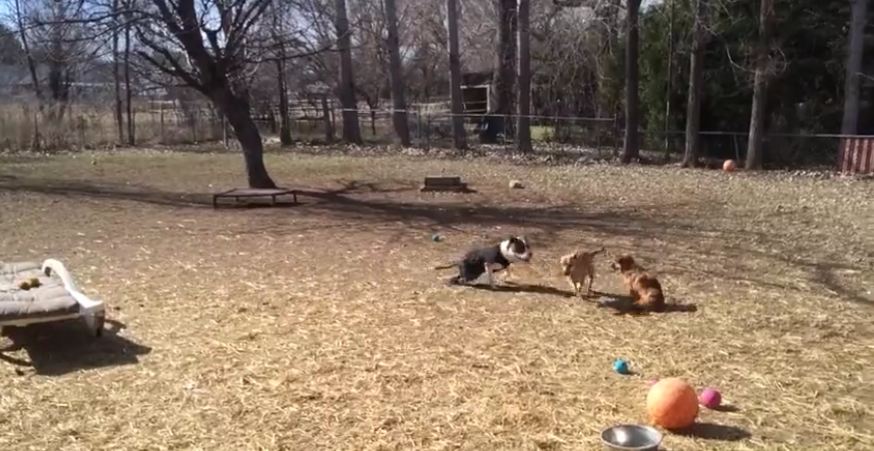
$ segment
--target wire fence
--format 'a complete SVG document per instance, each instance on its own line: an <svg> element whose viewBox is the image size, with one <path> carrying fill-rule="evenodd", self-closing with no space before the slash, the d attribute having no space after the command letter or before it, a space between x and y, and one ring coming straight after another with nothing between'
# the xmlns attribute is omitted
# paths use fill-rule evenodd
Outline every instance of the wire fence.
<svg viewBox="0 0 874 451"><path fill-rule="evenodd" d="M565 153L571 156L584 156L595 159L617 158L622 150L625 131L620 121L614 118L530 115L529 119L534 152ZM836 166L841 144L846 135L829 134L771 133L763 137L764 158L766 166L783 168ZM426 109L411 109L406 111L414 146L427 149L452 147L452 114L444 111L430 111ZM463 114L465 135L468 145L495 144L512 148L515 144L515 129L518 116L512 115L499 116L483 114ZM746 158L748 132L706 131L698 133L699 157L704 163L733 159L741 162ZM642 156L652 161L673 162L681 160L686 146L685 130L658 131L640 130ZM382 110L375 112L359 112L363 138L366 142L387 143L395 141L391 110ZM485 130L491 117L502 122L494 140L485 140ZM323 131L322 122L315 122L316 126L307 130L308 135L319 137ZM338 134L342 124L338 123L333 125ZM307 136L297 136L305 140Z"/></svg>
<svg viewBox="0 0 874 451"><path fill-rule="evenodd" d="M120 140L113 104L106 102L70 103L61 117L50 118L32 102L10 102L0 106L0 150L69 150L106 147L128 143L128 128L126 123ZM175 145L209 142L233 143L233 132L214 108L202 102L174 102L139 98L132 107L135 145ZM535 115L529 116L534 152L555 153L598 159L616 158L621 151L624 132L621 122L614 118L602 118ZM771 133L764 137L765 161L766 166L789 168L837 165L842 135ZM294 100L289 111L291 135L294 140L317 145L336 141L342 134L342 111L335 102L323 97ZM452 116L445 101L413 106L405 111L414 146L426 149L452 147ZM513 148L517 116L478 114L462 114L467 143L474 147L485 143ZM747 146L747 132L703 131L698 135L702 160L745 159ZM666 131L641 131L642 155L649 159L675 161L681 158L685 145L685 132L680 130ZM357 111L362 138L367 144L388 144L396 141L391 110L363 107ZM270 105L260 108L256 105L252 110L259 128L266 137L278 135L281 121L278 110Z"/></svg>
<svg viewBox="0 0 874 451"><path fill-rule="evenodd" d="M124 122L121 140L114 110L104 104L87 104L71 103L65 106L63 112L59 114L56 108L51 114L34 103L8 103L0 106L0 150L10 151L23 150L37 150L44 151L101 148L129 143L128 112L123 111ZM221 119L214 110L197 105L187 105L183 107L171 107L159 102L138 102L132 109L134 143L138 145L163 144L183 144L216 141L223 139L225 128Z"/></svg>
<svg viewBox="0 0 874 451"><path fill-rule="evenodd" d="M841 144L845 136L832 134L769 133L763 136L764 162L766 166L782 168L836 166ZM731 159L742 161L746 158L748 145L748 132L701 131L698 135L700 157L705 161ZM660 148L666 153L670 152L671 159L681 159L686 147L685 131L674 130L666 132L643 132L645 147L652 149Z"/></svg>

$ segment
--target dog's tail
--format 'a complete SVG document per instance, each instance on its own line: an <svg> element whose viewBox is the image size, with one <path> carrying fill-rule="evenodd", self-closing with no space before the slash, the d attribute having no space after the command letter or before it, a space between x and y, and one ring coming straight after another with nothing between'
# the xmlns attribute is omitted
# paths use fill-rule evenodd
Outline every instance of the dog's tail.
<svg viewBox="0 0 874 451"><path fill-rule="evenodd" d="M458 262L452 262L454 263L450 263L443 265L434 267L433 269L436 270L443 270L447 269L454 268L458 265Z"/></svg>

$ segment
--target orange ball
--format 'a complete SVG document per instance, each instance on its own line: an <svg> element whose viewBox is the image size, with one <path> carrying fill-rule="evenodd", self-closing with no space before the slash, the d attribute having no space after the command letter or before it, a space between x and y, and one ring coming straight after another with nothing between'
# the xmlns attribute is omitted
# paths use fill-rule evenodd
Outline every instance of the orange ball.
<svg viewBox="0 0 874 451"><path fill-rule="evenodd" d="M732 172L736 170L737 168L736 162L734 160L728 159L730 160L725 160L723 166L723 170L726 172Z"/></svg>
<svg viewBox="0 0 874 451"><path fill-rule="evenodd" d="M683 429L693 424L699 412L698 399L694 388L680 378L667 378L659 381L650 388L646 401L646 408L651 423L669 429Z"/></svg>

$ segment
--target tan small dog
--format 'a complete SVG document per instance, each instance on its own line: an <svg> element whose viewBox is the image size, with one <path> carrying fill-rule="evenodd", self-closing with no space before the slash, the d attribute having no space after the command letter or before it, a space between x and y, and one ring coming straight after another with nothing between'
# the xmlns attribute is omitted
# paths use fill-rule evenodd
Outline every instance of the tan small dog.
<svg viewBox="0 0 874 451"><path fill-rule="evenodd" d="M587 252L588 251L578 250L574 253L561 257L560 262L562 269L562 274L566 276L574 291L577 296L581 296L584 282L586 285L586 294L588 297L592 293L591 289L595 273L594 258L598 253L602 253L606 250L602 247L601 249Z"/></svg>
<svg viewBox="0 0 874 451"><path fill-rule="evenodd" d="M628 286L635 307L646 310L658 312L664 311L665 307L665 300L661 285L656 277L646 272L644 268L637 264L631 255L624 255L615 259L611 266L613 270L620 272Z"/></svg>

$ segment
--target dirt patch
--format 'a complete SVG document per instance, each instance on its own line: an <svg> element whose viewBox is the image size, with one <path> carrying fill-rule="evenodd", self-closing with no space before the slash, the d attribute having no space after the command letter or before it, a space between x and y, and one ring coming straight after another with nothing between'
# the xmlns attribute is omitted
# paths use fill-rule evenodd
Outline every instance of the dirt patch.
<svg viewBox="0 0 874 451"><path fill-rule="evenodd" d="M871 388L874 335L869 319L874 307L874 185L867 181L607 165L549 166L502 164L491 159L439 160L415 157L270 154L267 163L275 180L307 191L300 205L286 208L211 209L209 194L244 184L241 159L234 154L123 152L1 159L0 169L0 245L3 260L64 259L86 291L108 301L113 328L103 343L79 338L74 324L36 327L10 332L0 368L1 444L9 448L416 449L596 449L599 430L614 423L643 421L647 379L679 375L699 387L718 387L733 410L702 412L703 433L667 436L668 449L852 449L874 440L874 392ZM558 257L576 246L603 246L613 253L631 252L659 275L671 302L696 308L645 316L619 315L591 300L573 299L558 270ZM534 244L534 263L514 269L504 289L447 288L448 274L430 269L457 257L469 246L511 234L526 233ZM419 193L424 175L459 174L478 191L472 194ZM602 258L594 288L608 296L625 294ZM628 360L637 376L616 376L610 365L618 357ZM508 180L520 180L526 189L509 190Z"/></svg>

